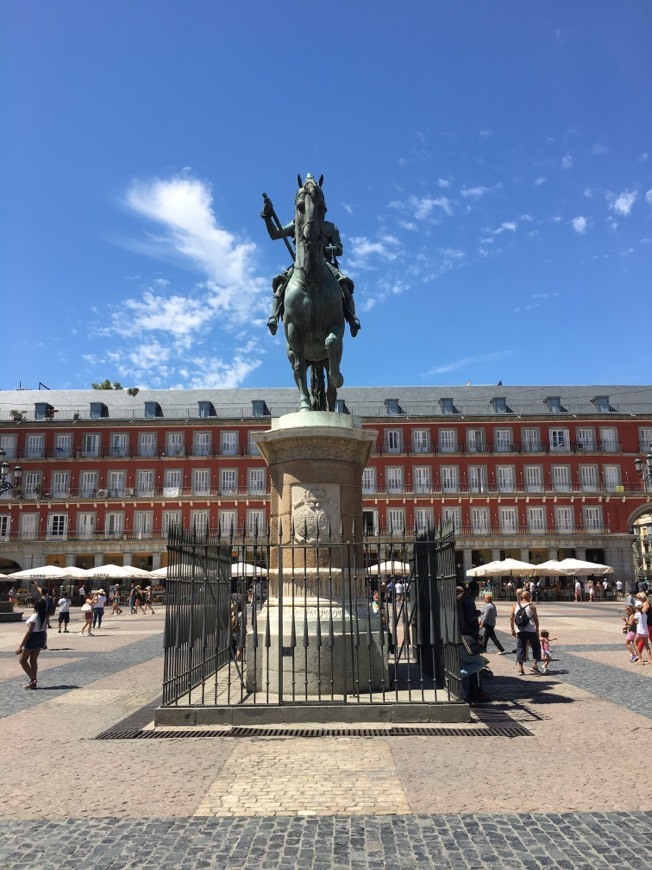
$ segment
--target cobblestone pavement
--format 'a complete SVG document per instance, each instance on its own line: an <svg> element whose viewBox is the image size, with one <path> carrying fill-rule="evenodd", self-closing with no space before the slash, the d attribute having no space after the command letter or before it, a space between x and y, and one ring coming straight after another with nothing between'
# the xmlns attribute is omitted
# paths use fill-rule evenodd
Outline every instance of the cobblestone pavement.
<svg viewBox="0 0 652 870"><path fill-rule="evenodd" d="M39 690L26 692L14 651L25 628L14 624L0 624L0 737L2 773L0 795L0 866L143 868L155 867L286 868L521 867L606 868L620 862L642 867L636 843L650 844L652 790L636 791L623 771L652 737L652 666L632 666L622 643L618 603L582 604L540 604L541 623L556 637L549 675L517 677L510 635L501 634L508 655L490 655L494 678L485 684L494 702L474 708L475 720L489 724L507 719L524 724L533 737L453 736L274 738L270 736L103 741L93 738L130 715L154 706L161 690L163 615L108 618L95 638L80 637L77 611L68 636L50 632L49 650L40 655ZM507 627L508 604L499 603L499 629Z"/></svg>

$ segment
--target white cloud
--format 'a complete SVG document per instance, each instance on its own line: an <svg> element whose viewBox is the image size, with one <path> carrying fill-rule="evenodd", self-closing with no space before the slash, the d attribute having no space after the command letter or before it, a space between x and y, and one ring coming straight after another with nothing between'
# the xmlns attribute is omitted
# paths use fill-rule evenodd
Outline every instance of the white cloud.
<svg viewBox="0 0 652 870"><path fill-rule="evenodd" d="M475 187L463 187L460 192L460 195L465 198L478 199L490 192L490 188L483 186L477 186Z"/></svg>
<svg viewBox="0 0 652 870"><path fill-rule="evenodd" d="M539 186L545 183L546 183L547 179L545 176L540 176L535 179L534 184L535 186Z"/></svg>
<svg viewBox="0 0 652 870"><path fill-rule="evenodd" d="M393 201L389 203L389 207L394 208L402 212L409 212L413 219L419 221L424 221L430 219L436 210L440 210L449 216L453 214L452 202L447 196L437 196L439 197L427 196L419 197L415 195L411 195L407 201Z"/></svg>
<svg viewBox="0 0 652 870"><path fill-rule="evenodd" d="M631 213L632 208L638 197L638 193L635 191L626 190L617 195L610 193L607 194L607 198L609 202L609 207L618 214L623 216L627 216Z"/></svg>
<svg viewBox="0 0 652 870"><path fill-rule="evenodd" d="M583 216L578 216L573 218L571 222L574 230L579 234L585 234L587 226L587 219Z"/></svg>
<svg viewBox="0 0 652 870"><path fill-rule="evenodd" d="M389 262L396 260L400 256L402 249L401 244L397 238L391 235L385 235L375 242L365 237L351 237L351 254L349 260L351 267L362 269L374 268L370 261L376 258Z"/></svg>
<svg viewBox="0 0 652 870"><path fill-rule="evenodd" d="M584 189L583 194L585 198L593 198L593 190L588 187Z"/></svg>
<svg viewBox="0 0 652 870"><path fill-rule="evenodd" d="M439 178L437 183L439 187L443 189L448 188L451 186L451 181L448 180L443 178Z"/></svg>
<svg viewBox="0 0 652 870"><path fill-rule="evenodd" d="M572 168L573 162L572 156L570 154L566 154L562 159L562 166L564 169L568 169Z"/></svg>
<svg viewBox="0 0 652 870"><path fill-rule="evenodd" d="M652 205L652 188L646 192L645 197L646 200L648 204Z"/></svg>
<svg viewBox="0 0 652 870"><path fill-rule="evenodd" d="M502 223L498 228L492 231L494 235L499 235L507 231L511 232L515 232L518 226L517 222L513 221L508 221Z"/></svg>
<svg viewBox="0 0 652 870"><path fill-rule="evenodd" d="M426 376L445 374L485 362L498 359L505 357L508 353L504 351L500 351L482 355L470 356L458 359L433 368L426 373Z"/></svg>

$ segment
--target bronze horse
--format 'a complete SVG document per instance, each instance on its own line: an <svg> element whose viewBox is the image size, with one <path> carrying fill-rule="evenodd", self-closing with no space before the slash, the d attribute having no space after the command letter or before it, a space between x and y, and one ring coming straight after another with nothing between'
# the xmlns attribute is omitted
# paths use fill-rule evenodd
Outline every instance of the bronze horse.
<svg viewBox="0 0 652 870"><path fill-rule="evenodd" d="M322 230L326 208L321 185L323 177L317 182L310 176L303 182L298 175L299 188L295 200L295 238L296 252L294 269L285 290L284 309L284 321L288 356L300 396L299 410L335 410L336 392L343 383L340 367L343 346L344 322L342 291L324 256ZM312 399L307 386L307 369L310 364L312 377Z"/></svg>

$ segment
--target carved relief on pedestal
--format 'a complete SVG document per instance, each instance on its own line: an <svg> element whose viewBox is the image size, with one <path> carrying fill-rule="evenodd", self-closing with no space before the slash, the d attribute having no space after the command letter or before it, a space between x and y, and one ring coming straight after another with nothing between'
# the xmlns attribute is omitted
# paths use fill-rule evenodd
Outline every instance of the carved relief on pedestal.
<svg viewBox="0 0 652 870"><path fill-rule="evenodd" d="M321 484L316 486L308 487L297 485L292 486L292 521L294 532L294 539L296 543L309 543L313 544L318 541L327 542L332 529L333 534L337 534L340 526L340 510L339 487L327 484Z"/></svg>

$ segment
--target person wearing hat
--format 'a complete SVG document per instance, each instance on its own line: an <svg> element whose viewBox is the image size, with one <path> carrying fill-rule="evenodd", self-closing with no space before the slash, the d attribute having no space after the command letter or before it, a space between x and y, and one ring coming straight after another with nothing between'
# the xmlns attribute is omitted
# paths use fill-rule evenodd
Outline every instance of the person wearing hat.
<svg viewBox="0 0 652 870"><path fill-rule="evenodd" d="M635 614L641 614L641 621L645 623L645 632L638 628L639 620L637 616L637 633L635 644L639 651L639 658L642 658L642 651L644 647L648 650L648 660L652 659L649 642L652 640L652 610L650 602L647 596L643 591L636 594L634 601ZM647 639L647 646L645 642Z"/></svg>
<svg viewBox="0 0 652 870"><path fill-rule="evenodd" d="M636 596L635 605L636 635L635 644L639 652L639 660L642 665L646 662L643 659L643 649L646 649L648 655L647 662L652 661L652 654L650 646L650 642L648 624L648 617L650 610L650 605L644 593L640 593Z"/></svg>
<svg viewBox="0 0 652 870"><path fill-rule="evenodd" d="M104 613L104 608L107 600L105 592L103 589L99 589L93 601L93 617L92 628L101 628L102 620Z"/></svg>

